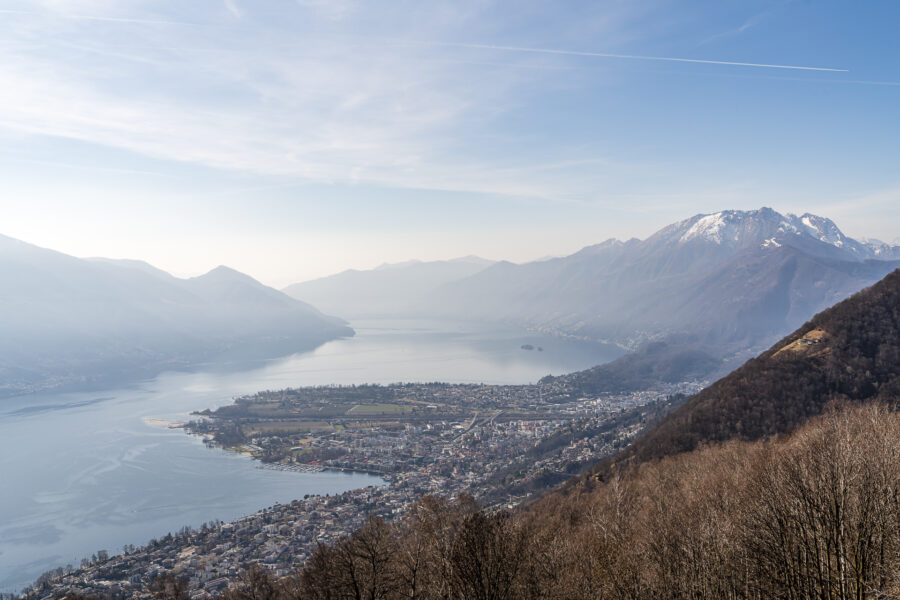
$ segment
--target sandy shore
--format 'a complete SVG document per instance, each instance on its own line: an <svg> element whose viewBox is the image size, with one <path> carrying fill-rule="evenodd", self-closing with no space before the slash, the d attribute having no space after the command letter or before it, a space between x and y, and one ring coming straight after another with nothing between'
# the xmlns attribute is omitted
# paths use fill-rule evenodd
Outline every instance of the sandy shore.
<svg viewBox="0 0 900 600"><path fill-rule="evenodd" d="M184 427L185 423L181 422L163 419L147 417L143 417L142 419L145 424L152 427L170 429L180 429Z"/></svg>

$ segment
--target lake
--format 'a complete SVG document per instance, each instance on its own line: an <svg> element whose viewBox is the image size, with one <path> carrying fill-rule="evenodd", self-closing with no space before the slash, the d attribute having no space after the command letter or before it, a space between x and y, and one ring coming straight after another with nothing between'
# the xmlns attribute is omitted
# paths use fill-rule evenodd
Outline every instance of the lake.
<svg viewBox="0 0 900 600"><path fill-rule="evenodd" d="M140 545L187 525L196 527L216 519L226 521L308 494L334 494L358 487L383 484L380 478L366 474L327 472L307 474L261 469L249 458L206 446L198 439L158 421L186 421L191 411L229 404L233 397L261 390L310 385L420 381L530 383L547 374L560 374L606 362L622 354L616 347L564 339L510 328L453 322L391 320L352 322L357 336L327 343L314 351L250 365L219 365L191 373L163 373L156 378L104 391L36 394L0 400L0 592L19 590L49 568L77 563L101 549L117 554L125 544Z"/></svg>

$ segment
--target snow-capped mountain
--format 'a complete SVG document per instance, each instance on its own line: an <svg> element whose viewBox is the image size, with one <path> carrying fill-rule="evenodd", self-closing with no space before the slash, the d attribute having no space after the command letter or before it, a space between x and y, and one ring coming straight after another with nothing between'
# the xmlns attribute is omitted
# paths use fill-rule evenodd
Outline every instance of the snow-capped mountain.
<svg viewBox="0 0 900 600"><path fill-rule="evenodd" d="M670 237L678 236L678 243L689 243L695 241L701 241L733 247L756 243L760 238L769 239L780 237L787 233L800 233L792 222L768 207L755 211L737 211L731 210L705 215L698 215L673 225L659 233L665 235L672 231Z"/></svg>
<svg viewBox="0 0 900 600"><path fill-rule="evenodd" d="M811 214L783 215L768 207L751 211L730 210L696 216L667 226L645 240L608 240L563 258L517 265L502 261L473 275L442 286L416 307L419 313L515 322L523 325L591 339L613 341L628 348L676 334L688 334L721 356L740 349L757 348L796 328L815 313L878 280L900 265L900 246L855 240L843 234L832 220Z"/></svg>
<svg viewBox="0 0 900 600"><path fill-rule="evenodd" d="M900 258L900 245L889 244L876 240L855 240L845 235L832 220L809 213L798 216L790 213L783 215L772 209L766 207L753 211L728 210L706 215L698 215L670 226L655 234L670 240L677 235L679 244L701 241L732 248L744 248L755 245L772 248L788 245L805 248L814 252L854 260L862 260L878 258ZM823 246L814 245L810 242L820 242Z"/></svg>

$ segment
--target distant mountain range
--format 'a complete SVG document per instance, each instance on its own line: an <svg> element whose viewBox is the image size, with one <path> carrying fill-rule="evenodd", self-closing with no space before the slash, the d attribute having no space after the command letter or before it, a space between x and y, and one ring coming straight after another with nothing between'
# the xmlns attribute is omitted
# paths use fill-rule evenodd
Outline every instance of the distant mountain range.
<svg viewBox="0 0 900 600"><path fill-rule="evenodd" d="M719 358L737 355L731 364L742 362L748 349L760 349L818 312L881 278L900 265L900 246L860 242L845 236L831 220L812 215L782 215L769 208L753 211L725 211L709 215L698 215L666 227L645 240L610 240L562 258L519 265L506 262L495 264L472 276L440 286L419 308L440 315L515 322L533 328L589 339L609 341L634 350L649 342L676 338L680 347L693 344Z"/></svg>
<svg viewBox="0 0 900 600"><path fill-rule="evenodd" d="M368 271L351 271L289 287L284 291L332 313L351 318L362 316L414 316L504 322L562 335L615 343L628 350L637 350L650 342L671 342L667 351L646 353L640 362L642 370L679 377L677 365L685 365L692 376L704 370L726 372L826 307L875 282L900 265L900 245L871 240L860 241L847 237L832 220L811 214L785 216L769 208L750 211L731 210L696 216L665 227L645 240L608 240L568 256L518 264L471 259L426 263L409 263ZM605 373L600 379L621 384L637 379L621 370L618 374ZM667 361L663 370L651 365L657 358ZM619 364L629 371L634 361Z"/></svg>
<svg viewBox="0 0 900 600"><path fill-rule="evenodd" d="M614 343L627 350L645 350L584 375L585 384L626 389L687 377L700 378L727 371L824 308L881 279L900 264L900 246L872 240L861 241L846 237L832 221L815 215L784 215L767 208L753 211L729 211L697 216L668 226L645 240L608 240L571 255L520 264L467 257L454 260L389 264L370 271L351 271L291 286L280 292L223 266L195 279L181 280L142 262L76 258L0 236L0 275L7 284L0 292L0 394L94 381L109 374L141 374L213 360L269 357L309 349L329 339L353 333L345 323L314 308L345 318L388 317L425 317L508 323L565 336Z"/></svg>
<svg viewBox="0 0 900 600"><path fill-rule="evenodd" d="M180 368L214 360L237 361L270 357L313 348L326 341L354 333L344 322L226 267L219 267L202 276L190 279L178 279L143 262L100 259L81 259L0 236L0 307L0 395L154 374L166 368Z"/></svg>
<svg viewBox="0 0 900 600"><path fill-rule="evenodd" d="M425 299L442 285L468 277L492 265L493 261L472 256L452 260L424 262L416 260L393 264L384 264L373 270L349 270L327 277L291 285L282 291L294 298L301 299L329 312L347 318L389 317L410 316Z"/></svg>

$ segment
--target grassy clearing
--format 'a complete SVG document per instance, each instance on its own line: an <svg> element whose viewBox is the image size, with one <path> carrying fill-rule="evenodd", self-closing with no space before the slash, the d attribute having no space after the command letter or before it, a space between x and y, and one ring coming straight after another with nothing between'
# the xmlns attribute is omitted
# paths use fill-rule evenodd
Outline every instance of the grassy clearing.
<svg viewBox="0 0 900 600"><path fill-rule="evenodd" d="M290 433L314 431L329 430L333 429L332 425L323 421L309 421L286 420L282 421L275 421L260 423L255 423L247 425L243 428L244 435L247 436L276 432Z"/></svg>
<svg viewBox="0 0 900 600"><path fill-rule="evenodd" d="M411 411L411 407L397 404L360 404L353 407L347 411L347 414L362 415L397 414L407 413Z"/></svg>

